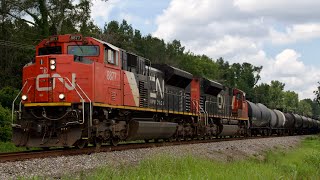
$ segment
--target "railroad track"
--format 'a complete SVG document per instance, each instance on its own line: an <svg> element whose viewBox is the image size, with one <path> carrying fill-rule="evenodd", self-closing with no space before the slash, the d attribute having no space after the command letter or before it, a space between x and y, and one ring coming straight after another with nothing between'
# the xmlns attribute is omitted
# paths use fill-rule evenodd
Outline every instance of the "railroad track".
<svg viewBox="0 0 320 180"><path fill-rule="evenodd" d="M228 138L217 138L205 140L193 140L168 142L148 143L134 143L120 144L117 146L106 145L98 148L96 147L88 147L81 149L72 148L70 149L56 149L46 150L26 151L20 152L0 153L0 163L12 161L20 161L29 159L42 158L52 157L65 156L71 156L85 154L89 154L101 152L122 151L132 149L151 148L168 146L172 146L189 144L208 143L226 141L230 141L250 139L272 138L276 136L259 136L257 137L250 137Z"/></svg>

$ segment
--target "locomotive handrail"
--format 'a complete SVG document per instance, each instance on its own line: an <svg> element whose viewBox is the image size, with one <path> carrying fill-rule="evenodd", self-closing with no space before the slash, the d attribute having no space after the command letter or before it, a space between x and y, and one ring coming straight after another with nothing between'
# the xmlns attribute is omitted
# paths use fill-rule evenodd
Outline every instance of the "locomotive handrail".
<svg viewBox="0 0 320 180"><path fill-rule="evenodd" d="M15 107L14 109L14 104L17 99L21 93L22 91L25 87L28 82L27 79L26 81L21 89L15 98L12 104L12 124L13 126L14 118L14 111Z"/></svg>
<svg viewBox="0 0 320 180"><path fill-rule="evenodd" d="M199 112L198 105L197 107L196 100L192 100L193 105L196 107L196 112ZM194 113L193 110L192 113Z"/></svg>
<svg viewBox="0 0 320 180"><path fill-rule="evenodd" d="M196 108L196 112L197 111L199 116L197 116L201 118L201 113L202 115L201 111L204 112L202 113L206 115L204 117L205 119L205 125L207 125L208 121L207 123L208 119L208 113L205 111L203 109L200 104L197 104L199 103L195 100L192 101L192 102Z"/></svg>
<svg viewBox="0 0 320 180"><path fill-rule="evenodd" d="M89 101L90 106L89 109L89 116L90 116L89 118L90 122L89 120L89 125L92 126L92 101L91 100L83 90L77 82L76 84L79 88Z"/></svg>
<svg viewBox="0 0 320 180"><path fill-rule="evenodd" d="M211 101L205 101L205 111L207 111L207 103L216 104L217 104L217 102Z"/></svg>
<svg viewBox="0 0 320 180"><path fill-rule="evenodd" d="M22 100L20 100L19 107L19 112L23 111L22 110ZM27 91L27 95L29 92L32 87L32 84ZM21 113L19 113L19 121L21 118Z"/></svg>
<svg viewBox="0 0 320 180"><path fill-rule="evenodd" d="M78 90L76 88L72 82L71 84L71 81L66 77L64 77L71 85L74 89L78 95L81 99L82 103L82 108L86 107L84 105L85 100L84 99L80 94ZM85 118L84 113L84 108L83 110L82 117L83 115L82 119L82 122L79 124L84 124L85 119L84 116Z"/></svg>
<svg viewBox="0 0 320 180"><path fill-rule="evenodd" d="M210 101L205 101L205 111L207 111L207 106L209 103L214 105L214 108L213 115L217 115L221 117L221 116L225 118L229 118L229 120L232 116L231 114L231 116L227 113L227 109L229 109L226 107L232 108L231 107L233 106L229 105L231 106L223 106L223 107L222 109L223 113L222 115L217 112L214 111L217 109L214 109L218 107L217 103L218 105L218 102Z"/></svg>
<svg viewBox="0 0 320 180"><path fill-rule="evenodd" d="M168 92L164 92L165 95L171 95L178 97L179 101L178 103L179 105L183 105L184 101L186 101L186 97L188 97L184 94L179 94ZM186 113L187 112L183 107L181 108L180 107L178 111L180 111L180 109L182 109L183 113ZM170 109L167 110L170 111ZM191 110L190 111L192 114ZM168 96L164 96L166 97ZM191 103L191 100L190 101ZM156 107L157 109L157 106ZM163 108L162 109L163 111Z"/></svg>
<svg viewBox="0 0 320 180"><path fill-rule="evenodd" d="M206 111L202 108L200 104L199 105L200 111L203 111L205 115L205 123L206 127L208 123L208 115L207 111Z"/></svg>

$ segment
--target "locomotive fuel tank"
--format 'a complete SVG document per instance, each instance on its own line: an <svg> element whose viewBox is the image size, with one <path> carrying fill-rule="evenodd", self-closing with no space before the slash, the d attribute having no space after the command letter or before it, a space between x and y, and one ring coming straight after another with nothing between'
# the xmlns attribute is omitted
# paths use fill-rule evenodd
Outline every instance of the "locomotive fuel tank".
<svg viewBox="0 0 320 180"><path fill-rule="evenodd" d="M301 128L303 125L303 120L301 116L297 114L293 114L295 121L294 125L295 123L294 127L297 128Z"/></svg>
<svg viewBox="0 0 320 180"><path fill-rule="evenodd" d="M237 125L223 125L221 133L220 132L219 136L230 136L237 135L239 131L239 126Z"/></svg>
<svg viewBox="0 0 320 180"><path fill-rule="evenodd" d="M284 124L284 127L287 128L294 128L295 120L293 114L289 113L285 113L286 120Z"/></svg>
<svg viewBox="0 0 320 180"><path fill-rule="evenodd" d="M272 128L276 128L278 125L278 120L277 115L274 110L269 109L271 115L271 119L270 124Z"/></svg>
<svg viewBox="0 0 320 180"><path fill-rule="evenodd" d="M275 112L277 116L278 122L276 127L278 128L282 128L283 127L286 120L286 118L284 114L280 111L278 110L274 110L274 112Z"/></svg>
<svg viewBox="0 0 320 180"><path fill-rule="evenodd" d="M151 139L164 139L172 137L176 131L178 125L177 123L165 122L158 122L142 121L138 121L134 120L129 123L129 131L127 140L132 140Z"/></svg>

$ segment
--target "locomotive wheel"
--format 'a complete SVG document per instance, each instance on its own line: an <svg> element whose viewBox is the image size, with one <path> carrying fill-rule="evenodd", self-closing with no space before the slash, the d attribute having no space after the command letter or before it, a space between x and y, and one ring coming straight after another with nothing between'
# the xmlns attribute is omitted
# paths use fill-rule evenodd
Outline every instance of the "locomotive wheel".
<svg viewBox="0 0 320 180"><path fill-rule="evenodd" d="M83 139L81 139L77 141L75 145L78 149L81 149L87 146L88 145L88 141Z"/></svg>
<svg viewBox="0 0 320 180"><path fill-rule="evenodd" d="M111 144L114 146L117 146L120 141L120 139L115 137L114 136L111 140Z"/></svg>
<svg viewBox="0 0 320 180"><path fill-rule="evenodd" d="M248 129L247 134L246 133L247 137L251 137L252 135L251 129Z"/></svg>
<svg viewBox="0 0 320 180"><path fill-rule="evenodd" d="M95 147L100 148L102 146L102 142L103 142L101 138L97 137L96 137L94 141L94 146L97 146Z"/></svg>

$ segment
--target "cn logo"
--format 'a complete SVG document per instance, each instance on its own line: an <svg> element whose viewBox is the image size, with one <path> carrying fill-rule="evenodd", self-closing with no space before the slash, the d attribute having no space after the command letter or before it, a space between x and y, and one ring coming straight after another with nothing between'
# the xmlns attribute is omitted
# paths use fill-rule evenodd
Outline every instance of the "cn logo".
<svg viewBox="0 0 320 180"><path fill-rule="evenodd" d="M51 76L52 78L53 78L53 82L52 86L48 87L40 87L40 80L44 78L47 78L47 80L50 76L49 74L39 74L36 79L36 87L37 91L50 91L54 89L55 89L56 81L56 79L60 81L68 90L72 90L75 89L75 83L76 75L77 74L73 73L72 74L71 86L69 82L70 81L67 81L58 74L56 73Z"/></svg>
<svg viewBox="0 0 320 180"><path fill-rule="evenodd" d="M163 79L160 83L160 80L157 78L150 76L150 81L152 81L156 83L156 88L155 92L150 92L150 97L155 98L157 98L157 94L160 94L161 99L165 98L164 97L164 81Z"/></svg>

